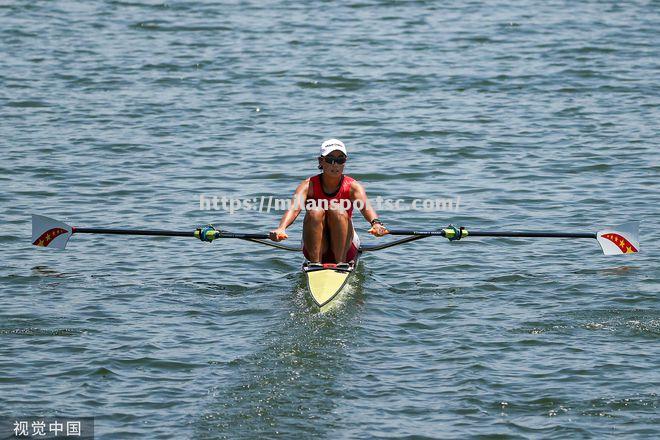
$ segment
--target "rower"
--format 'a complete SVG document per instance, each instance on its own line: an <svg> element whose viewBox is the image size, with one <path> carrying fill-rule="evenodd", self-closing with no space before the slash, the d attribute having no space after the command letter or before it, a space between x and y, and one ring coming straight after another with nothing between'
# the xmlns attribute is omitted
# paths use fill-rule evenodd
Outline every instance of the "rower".
<svg viewBox="0 0 660 440"><path fill-rule="evenodd" d="M281 219L277 229L270 231L269 236L272 241L281 241L287 239L286 228L294 222L304 206L306 210L303 226L303 254L311 264L326 263L347 263L356 259L360 245L360 240L353 227L352 221L353 207L358 208L363 216L371 225L369 232L373 235L379 237L387 234L387 229L379 219L377 213L369 203L364 187L357 181L344 173L345 164L348 158L346 147L339 139L328 139L321 146L318 167L322 172L301 182L296 189L291 204Z"/></svg>

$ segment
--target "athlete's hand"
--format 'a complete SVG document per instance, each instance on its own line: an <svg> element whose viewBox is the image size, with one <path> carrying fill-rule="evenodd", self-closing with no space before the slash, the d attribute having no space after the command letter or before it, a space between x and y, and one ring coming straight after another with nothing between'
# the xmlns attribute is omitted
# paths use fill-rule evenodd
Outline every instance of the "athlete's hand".
<svg viewBox="0 0 660 440"><path fill-rule="evenodd" d="M286 240L288 237L284 229L277 229L269 232L269 238L273 241L278 242L284 240Z"/></svg>
<svg viewBox="0 0 660 440"><path fill-rule="evenodd" d="M389 232L385 226L381 224L377 223L375 223L369 230L368 232L377 237L380 237L388 234Z"/></svg>

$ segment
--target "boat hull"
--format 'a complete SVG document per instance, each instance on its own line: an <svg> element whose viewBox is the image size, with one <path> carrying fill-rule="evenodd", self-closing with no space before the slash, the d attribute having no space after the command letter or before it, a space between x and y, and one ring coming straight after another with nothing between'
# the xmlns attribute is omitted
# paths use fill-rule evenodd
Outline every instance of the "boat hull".
<svg viewBox="0 0 660 440"><path fill-rule="evenodd" d="M319 267L309 267L307 261L303 266L303 271L306 278L309 295L317 307L318 307L322 313L333 307L352 275L357 264L357 260L348 265L348 267L342 267L335 264L324 264Z"/></svg>

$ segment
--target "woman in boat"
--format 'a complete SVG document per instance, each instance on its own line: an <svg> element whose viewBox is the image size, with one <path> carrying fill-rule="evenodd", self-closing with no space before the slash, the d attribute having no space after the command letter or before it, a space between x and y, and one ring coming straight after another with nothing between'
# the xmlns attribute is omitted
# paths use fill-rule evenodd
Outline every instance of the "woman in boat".
<svg viewBox="0 0 660 440"><path fill-rule="evenodd" d="M348 263L356 259L361 242L352 224L353 207L357 208L371 225L370 233L379 237L387 234L387 229L379 219L377 213L369 203L364 187L358 181L343 173L348 157L346 147L339 139L328 139L321 146L318 167L322 172L301 182L295 191L292 202L282 217L276 230L270 231L270 240L281 241L287 239L286 228L294 222L304 206L306 210L303 226L303 254L310 263Z"/></svg>

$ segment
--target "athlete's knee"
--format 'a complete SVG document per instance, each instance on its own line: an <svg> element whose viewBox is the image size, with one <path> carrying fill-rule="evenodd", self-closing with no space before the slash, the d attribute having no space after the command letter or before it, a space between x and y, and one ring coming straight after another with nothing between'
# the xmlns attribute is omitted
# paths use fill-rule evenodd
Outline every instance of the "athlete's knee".
<svg viewBox="0 0 660 440"><path fill-rule="evenodd" d="M327 214L329 218L334 219L344 219L348 220L349 219L349 215L347 211L340 207L335 208L337 209L331 209L327 211Z"/></svg>
<svg viewBox="0 0 660 440"><path fill-rule="evenodd" d="M324 220L325 216L325 211L321 209L317 208L313 208L306 211L305 217L304 220L306 222L320 222Z"/></svg>

